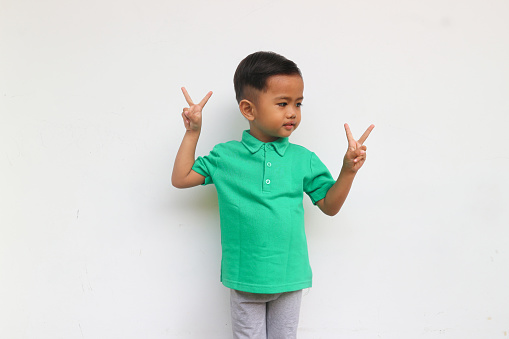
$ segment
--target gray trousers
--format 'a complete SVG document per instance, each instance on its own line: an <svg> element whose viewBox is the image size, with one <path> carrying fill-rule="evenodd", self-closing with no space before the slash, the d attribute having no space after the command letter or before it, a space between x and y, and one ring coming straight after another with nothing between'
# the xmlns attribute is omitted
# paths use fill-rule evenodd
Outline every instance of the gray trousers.
<svg viewBox="0 0 509 339"><path fill-rule="evenodd" d="M233 336L234 339L295 339L297 336L297 331L302 294L302 290L275 294L260 294L243 292L232 289L230 295Z"/></svg>

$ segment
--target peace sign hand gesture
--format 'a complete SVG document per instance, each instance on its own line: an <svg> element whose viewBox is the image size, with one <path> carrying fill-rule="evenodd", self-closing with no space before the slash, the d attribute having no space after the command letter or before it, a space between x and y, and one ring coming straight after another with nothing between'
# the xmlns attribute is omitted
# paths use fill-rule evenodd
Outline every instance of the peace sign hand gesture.
<svg viewBox="0 0 509 339"><path fill-rule="evenodd" d="M344 125L348 141L348 149L344 157L343 163L343 167L355 173L362 167L366 159L366 153L367 147L363 145L363 144L375 126L371 124L368 128L360 138L360 139L356 141L353 136L351 132L348 124Z"/></svg>
<svg viewBox="0 0 509 339"><path fill-rule="evenodd" d="M202 110L205 105L211 96L213 91L211 91L202 99L200 103L194 104L191 98L186 89L182 86L182 91L189 106L188 108L184 108L182 114L183 119L185 127L187 131L199 132L201 130L202 120Z"/></svg>

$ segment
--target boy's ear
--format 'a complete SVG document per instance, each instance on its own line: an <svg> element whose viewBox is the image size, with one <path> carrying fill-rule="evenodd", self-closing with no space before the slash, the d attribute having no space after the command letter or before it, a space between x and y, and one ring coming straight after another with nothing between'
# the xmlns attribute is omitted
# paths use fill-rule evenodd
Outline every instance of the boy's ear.
<svg viewBox="0 0 509 339"><path fill-rule="evenodd" d="M240 111L245 118L250 121L254 120L254 104L250 101L246 99L244 99L240 101L239 106Z"/></svg>

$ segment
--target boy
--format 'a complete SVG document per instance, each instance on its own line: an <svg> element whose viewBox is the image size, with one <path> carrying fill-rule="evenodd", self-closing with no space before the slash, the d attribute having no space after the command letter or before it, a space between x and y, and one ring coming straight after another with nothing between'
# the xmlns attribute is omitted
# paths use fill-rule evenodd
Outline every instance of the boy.
<svg viewBox="0 0 509 339"><path fill-rule="evenodd" d="M304 225L303 192L307 193L313 202L326 214L332 216L338 213L347 196L356 173L362 166L366 158L366 148L363 144L374 127L370 126L358 141L354 139L347 124L345 124L348 146L340 175L335 182L328 170L315 154L300 146L289 143L288 138L300 124L304 85L300 70L294 62L272 52L257 52L246 57L239 65L234 76L234 86L241 113L248 120L250 129L243 132L242 142L232 141L216 145L208 156L195 158L195 151L201 129L201 111L213 93L208 93L199 104L194 104L185 88L181 88L189 107L182 112L186 132L176 157L172 177L172 184L179 189L212 183L216 185L220 212L222 253L221 282L231 290L231 307L234 338L271 338L275 339L296 338L302 289L311 287L312 274L309 263Z"/></svg>

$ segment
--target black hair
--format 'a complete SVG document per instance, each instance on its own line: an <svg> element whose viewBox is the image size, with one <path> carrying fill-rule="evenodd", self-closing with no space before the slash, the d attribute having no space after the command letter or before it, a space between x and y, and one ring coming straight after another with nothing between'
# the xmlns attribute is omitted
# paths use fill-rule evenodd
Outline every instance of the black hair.
<svg viewBox="0 0 509 339"><path fill-rule="evenodd" d="M274 52L266 52L260 51L249 55L240 62L234 75L234 86L236 94L236 98L238 102L246 98L246 91L250 87L259 90L265 90L267 81L268 78L275 75L298 75L302 77L301 71L294 62Z"/></svg>

